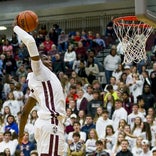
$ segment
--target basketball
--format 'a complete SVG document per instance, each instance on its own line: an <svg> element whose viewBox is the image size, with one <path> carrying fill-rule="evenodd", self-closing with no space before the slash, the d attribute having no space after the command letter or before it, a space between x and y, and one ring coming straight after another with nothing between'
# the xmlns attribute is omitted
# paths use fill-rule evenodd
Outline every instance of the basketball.
<svg viewBox="0 0 156 156"><path fill-rule="evenodd" d="M31 32L35 30L38 25L38 17L36 13L30 10L25 10L27 11L20 12L17 17L17 25L27 32Z"/></svg>

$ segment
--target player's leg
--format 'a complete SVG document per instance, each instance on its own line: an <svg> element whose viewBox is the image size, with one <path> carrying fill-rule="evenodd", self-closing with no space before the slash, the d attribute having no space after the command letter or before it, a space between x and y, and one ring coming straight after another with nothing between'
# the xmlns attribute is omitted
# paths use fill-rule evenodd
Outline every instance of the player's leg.
<svg viewBox="0 0 156 156"><path fill-rule="evenodd" d="M63 156L64 152L64 147L65 142L64 137L64 129L62 124L60 124L57 126L53 124L50 123L50 121L42 120L37 120L35 124L35 138L37 142L37 150L40 156Z"/></svg>

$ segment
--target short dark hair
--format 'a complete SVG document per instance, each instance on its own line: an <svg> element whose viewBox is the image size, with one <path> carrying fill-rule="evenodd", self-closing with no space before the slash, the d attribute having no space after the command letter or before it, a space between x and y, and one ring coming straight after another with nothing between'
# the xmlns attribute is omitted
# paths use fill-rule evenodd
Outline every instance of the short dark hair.
<svg viewBox="0 0 156 156"><path fill-rule="evenodd" d="M132 107L135 106L139 107L140 106L136 103L134 103Z"/></svg>
<svg viewBox="0 0 156 156"><path fill-rule="evenodd" d="M10 131L9 132L8 130L4 132L3 135L4 137L7 133L8 134L11 136L12 135Z"/></svg>
<svg viewBox="0 0 156 156"><path fill-rule="evenodd" d="M144 96L141 95L137 96L137 102L141 101L142 99L143 101L143 97Z"/></svg>
<svg viewBox="0 0 156 156"><path fill-rule="evenodd" d="M126 139L124 139L120 142L122 143L123 142L127 142L129 145L129 141Z"/></svg>
<svg viewBox="0 0 156 156"><path fill-rule="evenodd" d="M91 117L93 119L92 115L91 114L87 114L86 117Z"/></svg>
<svg viewBox="0 0 156 156"><path fill-rule="evenodd" d="M101 140L97 140L95 144L98 145L103 145L103 142Z"/></svg>
<svg viewBox="0 0 156 156"><path fill-rule="evenodd" d="M123 100L121 99L116 99L115 102L123 103Z"/></svg>
<svg viewBox="0 0 156 156"><path fill-rule="evenodd" d="M109 114L109 113L105 108L102 113L103 114Z"/></svg>
<svg viewBox="0 0 156 156"><path fill-rule="evenodd" d="M76 85L72 85L71 84L70 89L76 89Z"/></svg>
<svg viewBox="0 0 156 156"><path fill-rule="evenodd" d="M106 88L108 91L113 90L113 87L110 83Z"/></svg>
<svg viewBox="0 0 156 156"><path fill-rule="evenodd" d="M8 118L11 117L12 117L14 122L15 122L15 118L14 115L9 114L7 117L7 121L8 121Z"/></svg>
<svg viewBox="0 0 156 156"><path fill-rule="evenodd" d="M80 133L78 132L74 132L76 133L73 133L72 137L79 137L80 139Z"/></svg>
<svg viewBox="0 0 156 156"><path fill-rule="evenodd" d="M73 125L77 124L80 125L80 122L79 121L75 121L73 124Z"/></svg>
<svg viewBox="0 0 156 156"><path fill-rule="evenodd" d="M156 150L155 148L152 152L152 153L156 152Z"/></svg>

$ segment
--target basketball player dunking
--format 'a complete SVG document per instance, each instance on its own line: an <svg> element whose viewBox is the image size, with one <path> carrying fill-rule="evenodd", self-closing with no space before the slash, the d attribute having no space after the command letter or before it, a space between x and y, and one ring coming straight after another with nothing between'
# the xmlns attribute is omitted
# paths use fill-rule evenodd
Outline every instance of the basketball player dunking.
<svg viewBox="0 0 156 156"><path fill-rule="evenodd" d="M31 61L32 72L28 74L27 81L28 79L28 85L31 91L28 99L23 109L22 116L21 115L19 138L19 143L21 143L23 136L24 128L27 122L28 116L33 107L38 104L40 108L38 112L39 117L35 124L35 138L37 142L37 150L40 156L62 156L64 152L64 127L62 121L62 116L64 117L66 113L65 110L65 100L62 87L60 82L56 76L51 70L52 70L51 60L45 55L40 56L35 42L34 38L18 26L15 26L13 30L27 47L30 55Z"/></svg>

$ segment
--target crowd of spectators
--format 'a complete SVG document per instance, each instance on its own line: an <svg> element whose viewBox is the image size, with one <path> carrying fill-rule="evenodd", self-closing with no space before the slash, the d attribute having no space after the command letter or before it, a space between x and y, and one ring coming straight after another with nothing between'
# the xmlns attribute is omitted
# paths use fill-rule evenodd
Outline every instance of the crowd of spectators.
<svg viewBox="0 0 156 156"><path fill-rule="evenodd" d="M56 23L48 31L44 25L38 32L32 33L36 41L40 53L45 53L52 59L53 72L57 75L61 82L63 87L66 105L66 118L64 122L65 128L65 137L66 143L64 156L80 155L78 156L98 156L102 155L109 156L140 156L152 156L152 152L156 154L156 115L155 111L156 97L156 62L153 63L153 67L150 72L146 63L140 64L133 64L123 65L121 56L118 52L117 45L113 45L117 41L112 26L112 21L107 26L104 37L99 33L87 32L83 30L82 32L77 31L66 34ZM30 92L26 82L27 75L31 70L28 52L24 44L18 38L14 33L9 41L5 37L1 38L0 73L0 102L1 106L0 117L0 155L13 156L37 156L36 145L34 137L34 124L38 117L37 112L39 108L36 106L31 113L25 129L22 145L18 145L18 125L24 104L28 97ZM106 48L110 48L110 53L104 59L101 64L96 57L100 51ZM105 72L106 83L102 84L98 79L98 75L101 71Z"/></svg>

